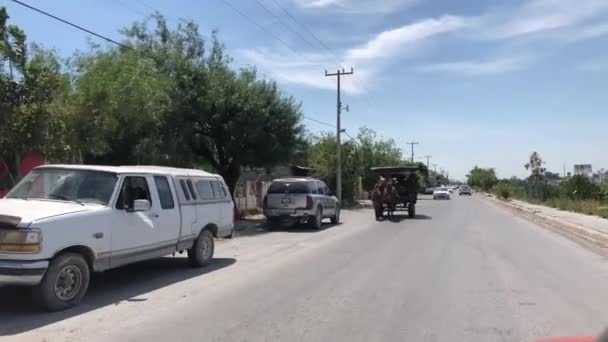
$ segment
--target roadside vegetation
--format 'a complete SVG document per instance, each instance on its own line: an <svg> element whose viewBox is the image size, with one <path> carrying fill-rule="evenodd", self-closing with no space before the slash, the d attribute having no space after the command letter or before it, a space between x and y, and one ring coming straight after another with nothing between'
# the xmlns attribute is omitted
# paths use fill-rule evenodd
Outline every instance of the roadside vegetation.
<svg viewBox="0 0 608 342"><path fill-rule="evenodd" d="M539 204L560 209L608 218L608 184L596 184L586 177L581 175L576 175L561 179L558 174L547 172L540 154L533 152L524 167L530 171L530 176L525 179L514 178L498 180L493 169L483 169L476 167L468 174L468 184L479 190L492 193L503 200L513 198L535 204Z"/></svg>
<svg viewBox="0 0 608 342"><path fill-rule="evenodd" d="M221 174L233 193L242 170L248 168L270 168L276 165L294 164L311 167L313 175L326 180L335 190L336 150L335 134L328 133L312 135L305 132L300 102L280 90L274 81L260 78L255 67L235 68L216 31L203 37L194 21L182 21L175 27L171 27L162 15L157 14L122 30L121 46L109 45L92 45L85 51L76 51L70 60L63 60L53 51L27 41L26 33L11 23L6 9L0 6L0 162L9 172L11 186L19 181L21 158L24 152L38 152L50 163L121 164L152 164L203 169ZM379 137L370 128L361 128L355 139L343 140L342 148L344 200L354 199L360 179L363 189L370 190L377 179L368 169L373 166L408 165L393 140ZM429 177L425 164L415 163L420 167L422 187Z"/></svg>

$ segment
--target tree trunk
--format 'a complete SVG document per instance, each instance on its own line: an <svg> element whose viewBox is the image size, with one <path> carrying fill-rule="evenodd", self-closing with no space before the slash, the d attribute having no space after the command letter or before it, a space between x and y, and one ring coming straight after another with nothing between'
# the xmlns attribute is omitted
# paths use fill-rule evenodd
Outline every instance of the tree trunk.
<svg viewBox="0 0 608 342"><path fill-rule="evenodd" d="M236 185L239 179L241 171L239 165L233 162L227 165L221 167L219 171L220 174L224 179L229 188L230 194L234 197Z"/></svg>

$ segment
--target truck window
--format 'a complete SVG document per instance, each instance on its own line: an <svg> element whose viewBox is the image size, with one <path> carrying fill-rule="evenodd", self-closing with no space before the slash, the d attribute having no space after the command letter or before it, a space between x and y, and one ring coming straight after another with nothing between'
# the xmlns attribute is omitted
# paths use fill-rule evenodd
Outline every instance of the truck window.
<svg viewBox="0 0 608 342"><path fill-rule="evenodd" d="M283 194L281 193L290 194L307 194L311 192L311 190L309 186L309 182L301 181L287 182L289 181L276 181L271 184L268 190L267 194Z"/></svg>
<svg viewBox="0 0 608 342"><path fill-rule="evenodd" d="M213 181L212 184L215 197L215 198L224 199L227 197L227 194L225 189L223 185L220 181Z"/></svg>
<svg viewBox="0 0 608 342"><path fill-rule="evenodd" d="M186 200L189 201L190 199L190 195L185 182L182 178L180 181L180 185L181 187Z"/></svg>
<svg viewBox="0 0 608 342"><path fill-rule="evenodd" d="M154 176L155 183L157 188L161 206L162 209L172 209L175 207L173 197L167 177L163 176Z"/></svg>
<svg viewBox="0 0 608 342"><path fill-rule="evenodd" d="M317 183L317 188L318 194L320 194L324 195L325 193L325 184L322 182L317 182L316 185Z"/></svg>
<svg viewBox="0 0 608 342"><path fill-rule="evenodd" d="M226 196L221 192L220 187L220 185L218 181L212 181L210 182L211 186L212 190L213 190L214 198L218 199L222 199Z"/></svg>
<svg viewBox="0 0 608 342"><path fill-rule="evenodd" d="M191 195L193 199L194 200L198 199L197 198L196 192L195 192L192 181L189 178L187 181L188 190L189 188Z"/></svg>
<svg viewBox="0 0 608 342"><path fill-rule="evenodd" d="M200 196L203 199L213 199L214 197L214 192L212 188L211 181L205 180L200 180L196 182L196 186Z"/></svg>
<svg viewBox="0 0 608 342"><path fill-rule="evenodd" d="M152 203L148 185L145 177L137 176L128 176L124 178L122 186L116 205L117 209L125 210L132 209L135 201L141 199L145 199Z"/></svg>

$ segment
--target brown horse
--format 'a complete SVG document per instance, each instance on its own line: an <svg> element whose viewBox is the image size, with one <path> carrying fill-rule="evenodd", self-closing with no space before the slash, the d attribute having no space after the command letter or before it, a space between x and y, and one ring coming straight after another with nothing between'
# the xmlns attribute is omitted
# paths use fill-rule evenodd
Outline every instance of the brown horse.
<svg viewBox="0 0 608 342"><path fill-rule="evenodd" d="M385 180L381 178L376 184L373 189L371 198L374 207L375 215L376 220L380 220L383 214L384 210L384 192L386 185Z"/></svg>
<svg viewBox="0 0 608 342"><path fill-rule="evenodd" d="M399 196L397 190L397 184L396 186L397 181L390 179L386 184L385 190L383 195L384 203L386 207L388 217L391 218L396 210L397 203L399 202Z"/></svg>

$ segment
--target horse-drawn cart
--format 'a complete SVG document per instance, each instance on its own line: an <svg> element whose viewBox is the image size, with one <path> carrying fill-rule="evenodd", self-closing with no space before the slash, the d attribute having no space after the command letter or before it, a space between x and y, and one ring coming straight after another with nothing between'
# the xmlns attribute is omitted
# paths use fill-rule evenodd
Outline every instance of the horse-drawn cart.
<svg viewBox="0 0 608 342"><path fill-rule="evenodd" d="M378 175L379 179L374 189L373 201L376 212L376 219L384 215L385 209L390 217L395 210L407 210L409 218L414 218L416 213L416 207L418 187L418 166L401 166L399 167L374 167L370 170Z"/></svg>

